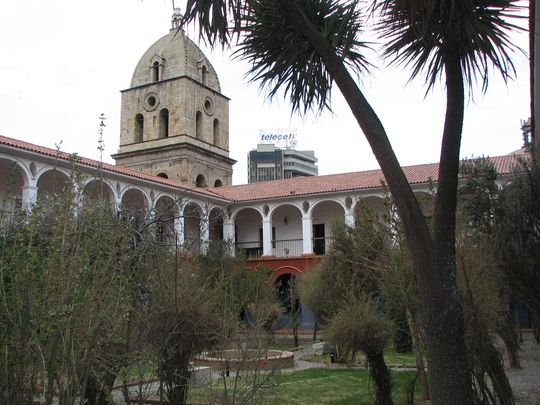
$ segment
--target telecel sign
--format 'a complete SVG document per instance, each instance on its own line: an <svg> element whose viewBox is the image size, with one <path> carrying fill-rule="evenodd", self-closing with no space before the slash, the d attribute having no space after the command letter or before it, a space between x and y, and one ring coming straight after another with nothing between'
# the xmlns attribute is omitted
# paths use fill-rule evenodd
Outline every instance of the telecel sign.
<svg viewBox="0 0 540 405"><path fill-rule="evenodd" d="M296 134L289 130L290 131L261 131L259 138L259 143L266 144L276 144L276 146L281 146L290 147L294 148L296 144Z"/></svg>

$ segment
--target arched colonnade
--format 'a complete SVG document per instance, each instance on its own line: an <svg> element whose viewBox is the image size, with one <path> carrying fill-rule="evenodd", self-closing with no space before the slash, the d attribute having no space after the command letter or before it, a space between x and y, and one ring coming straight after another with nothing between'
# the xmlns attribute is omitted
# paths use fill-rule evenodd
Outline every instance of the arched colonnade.
<svg viewBox="0 0 540 405"><path fill-rule="evenodd" d="M249 259L263 256L292 257L325 253L332 242L332 230L336 221L354 226L355 210L363 204L381 215L387 210L381 191L373 190L370 194L345 192L322 196L301 196L285 200L237 203L210 197L196 191L163 185L153 181L142 181L105 170L88 169L88 174L73 175L73 170L61 166L0 154L0 187L1 211L8 211L17 206L27 208L40 198L50 195L63 195L70 192L89 200L98 199L108 201L113 209L134 216L152 215L157 225L157 232L164 243L185 246L189 252L205 252L212 243L224 241L230 255L239 250L243 251ZM430 195L425 191L422 198L423 206Z"/></svg>

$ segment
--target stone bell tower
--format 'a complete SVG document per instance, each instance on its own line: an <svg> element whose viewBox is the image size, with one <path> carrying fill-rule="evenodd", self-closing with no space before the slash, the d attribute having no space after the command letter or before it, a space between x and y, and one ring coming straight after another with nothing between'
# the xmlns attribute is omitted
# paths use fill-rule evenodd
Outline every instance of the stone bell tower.
<svg viewBox="0 0 540 405"><path fill-rule="evenodd" d="M222 94L218 77L210 62L198 47L176 25L173 18L173 28L146 51L135 68L129 88L122 91L120 146L117 154L113 155L117 165L201 187L216 187L224 185L231 185L234 160L229 157L229 99Z"/></svg>

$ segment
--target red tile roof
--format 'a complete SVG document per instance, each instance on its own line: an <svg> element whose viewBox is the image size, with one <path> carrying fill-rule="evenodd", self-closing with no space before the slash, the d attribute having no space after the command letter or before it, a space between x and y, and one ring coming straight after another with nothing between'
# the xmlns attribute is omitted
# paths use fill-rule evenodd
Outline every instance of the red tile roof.
<svg viewBox="0 0 540 405"><path fill-rule="evenodd" d="M309 177L304 177L247 184L243 185L222 187L215 191L227 199L234 201L249 201L288 197L299 195L308 195L342 191L378 188L384 178L382 170L373 170L357 172ZM403 169L407 178L411 184L420 184L432 181L436 182L438 178L438 163L409 166L404 166ZM489 158L494 164L499 174L506 174L511 172L516 162L516 154Z"/></svg>
<svg viewBox="0 0 540 405"><path fill-rule="evenodd" d="M198 193L203 195L221 198L234 202L251 201L335 192L379 188L384 177L380 169L366 171L318 176L296 178L215 188L199 188L156 176L145 174L134 170L97 161L77 156L77 162L94 167L101 167L105 170L140 179ZM402 167L410 184L420 184L432 181L436 182L438 178L438 163L433 163ZM57 158L68 161L73 159L73 155L0 135L0 143L9 146ZM494 164L499 174L507 174L511 172L517 161L519 153L489 158Z"/></svg>
<svg viewBox="0 0 540 405"><path fill-rule="evenodd" d="M86 158L76 155L60 151L0 135L0 144L1 144L36 153L52 157L66 161L70 161L74 160L78 163L96 168L100 167L104 170L111 172L116 173L143 180L166 185L186 191L190 191L219 198L223 198L211 189L199 188L172 180L156 176L150 175L131 169L120 166L113 165Z"/></svg>

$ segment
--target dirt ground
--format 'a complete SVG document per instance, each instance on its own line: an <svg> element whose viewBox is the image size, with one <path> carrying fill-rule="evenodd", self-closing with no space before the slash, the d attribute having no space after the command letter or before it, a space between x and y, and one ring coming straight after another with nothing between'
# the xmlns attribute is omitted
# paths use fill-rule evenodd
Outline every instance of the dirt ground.
<svg viewBox="0 0 540 405"><path fill-rule="evenodd" d="M534 340L532 332L526 330L523 334L523 342L520 353L521 369L515 369L507 368L507 375L513 390L516 401L516 405L540 405L540 346Z"/></svg>

